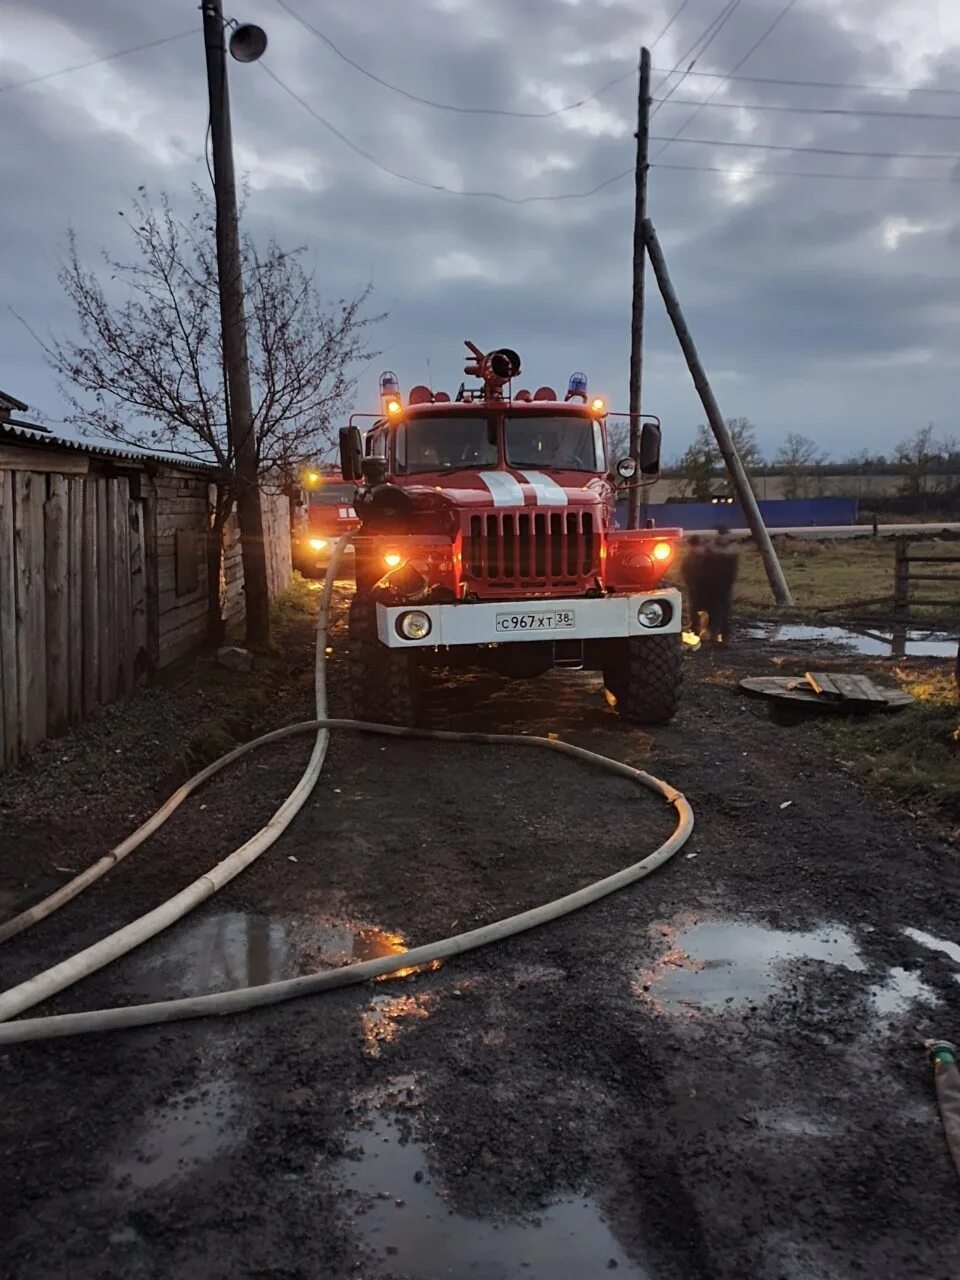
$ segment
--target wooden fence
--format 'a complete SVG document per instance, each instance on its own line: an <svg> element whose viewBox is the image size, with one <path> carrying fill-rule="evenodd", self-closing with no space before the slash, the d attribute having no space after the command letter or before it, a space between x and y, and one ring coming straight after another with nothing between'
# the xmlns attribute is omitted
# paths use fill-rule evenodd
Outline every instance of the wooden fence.
<svg viewBox="0 0 960 1280"><path fill-rule="evenodd" d="M0 767L12 763L45 738L56 736L100 706L132 692L151 672L186 654L205 638L207 627L207 546L211 493L210 477L205 472L125 467L122 474L83 472L78 458L73 473L47 468L36 452L0 471ZM271 595L282 593L290 581L289 503L281 493L265 498L264 517ZM223 583L227 620L243 620L243 585L238 546L225 547Z"/></svg>
<svg viewBox="0 0 960 1280"><path fill-rule="evenodd" d="M960 610L960 573L943 572L942 566L960 565L960 555L910 554L911 539L897 536L895 544L894 589L893 606L894 616L901 620L908 615L912 606L934 607L953 610ZM946 598L941 594L935 598L927 594L917 594L911 589L918 583L937 583L941 590L953 588L954 594ZM941 566L941 572L932 572L925 568L918 572L914 569L914 565L931 566Z"/></svg>
<svg viewBox="0 0 960 1280"><path fill-rule="evenodd" d="M148 670L143 501L131 499L128 477L105 478L17 470L0 472L0 760L15 760L23 750L81 720L96 706L131 691Z"/></svg>

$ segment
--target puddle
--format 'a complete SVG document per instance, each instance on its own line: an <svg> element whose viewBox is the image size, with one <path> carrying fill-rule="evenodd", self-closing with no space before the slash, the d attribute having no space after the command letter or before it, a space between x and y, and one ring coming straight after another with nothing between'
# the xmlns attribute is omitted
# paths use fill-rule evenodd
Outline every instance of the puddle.
<svg viewBox="0 0 960 1280"><path fill-rule="evenodd" d="M381 1114L374 1114L374 1128L355 1131L347 1135L351 1147L359 1149L359 1158L341 1161L340 1173L346 1186L363 1197L354 1221L359 1235L377 1257L371 1275L415 1275L418 1280L445 1280L452 1276L481 1280L503 1280L521 1276L535 1280L583 1280L613 1270L625 1280L650 1280L649 1275L626 1256L592 1200L577 1199L556 1203L527 1223L474 1218L450 1210L443 1188L433 1178L425 1151L418 1143L403 1141L395 1121Z"/></svg>
<svg viewBox="0 0 960 1280"><path fill-rule="evenodd" d="M908 1011L915 1002L931 1005L939 1003L936 993L914 973L900 968L892 968L883 984L872 987L870 991L870 999L878 1014L890 1016L902 1014Z"/></svg>
<svg viewBox="0 0 960 1280"><path fill-rule="evenodd" d="M114 1162L112 1168L116 1181L140 1190L152 1189L171 1179L189 1173L192 1167L209 1161L236 1146L244 1135L233 1120L236 1106L234 1086L228 1080L217 1080L203 1086L174 1095L167 1103L147 1113L145 1127L135 1141L129 1154Z"/></svg>
<svg viewBox="0 0 960 1280"><path fill-rule="evenodd" d="M795 624L753 626L745 630L747 635L774 643L828 644L848 649L865 656L882 657L927 657L956 658L958 646L958 636L942 632L902 628L883 631L870 628L862 631L833 626L817 627Z"/></svg>
<svg viewBox="0 0 960 1280"><path fill-rule="evenodd" d="M401 954L409 948L404 935L356 921L302 918L290 921L239 912L220 912L192 919L162 938L149 950L138 955L133 971L153 996L192 995L258 985L302 975L313 970ZM405 977L418 970L411 965L381 979Z"/></svg>
<svg viewBox="0 0 960 1280"><path fill-rule="evenodd" d="M944 953L960 965L960 945L952 941L940 939L923 931L907 927L902 930L904 935L930 949Z"/></svg>
<svg viewBox="0 0 960 1280"><path fill-rule="evenodd" d="M865 968L853 935L845 928L829 926L810 932L783 932L760 925L726 922L703 922L682 929L664 928L662 932L670 949L632 984L636 994L651 1001L662 1012L693 1012L699 1009L715 1010L768 1000L783 987L787 963L803 960L813 960L862 972Z"/></svg>

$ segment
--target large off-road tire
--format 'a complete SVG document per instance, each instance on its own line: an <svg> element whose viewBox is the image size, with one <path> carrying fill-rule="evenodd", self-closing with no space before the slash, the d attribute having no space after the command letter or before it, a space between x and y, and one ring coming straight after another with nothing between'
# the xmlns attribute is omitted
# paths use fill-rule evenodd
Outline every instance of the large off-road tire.
<svg viewBox="0 0 960 1280"><path fill-rule="evenodd" d="M603 673L606 686L615 697L620 718L631 723L650 724L666 723L677 711L683 672L682 642L679 634L653 636L637 636L611 642Z"/></svg>
<svg viewBox="0 0 960 1280"><path fill-rule="evenodd" d="M349 683L354 718L370 722L403 725L415 725L419 711L418 664L416 652L388 648L378 638L375 600L357 593L351 602L348 623L349 645Z"/></svg>

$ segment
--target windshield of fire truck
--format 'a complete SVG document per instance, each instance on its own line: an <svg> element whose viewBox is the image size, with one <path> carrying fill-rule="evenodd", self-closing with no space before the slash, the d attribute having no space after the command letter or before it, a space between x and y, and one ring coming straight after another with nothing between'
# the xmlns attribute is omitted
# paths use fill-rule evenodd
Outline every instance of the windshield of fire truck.
<svg viewBox="0 0 960 1280"><path fill-rule="evenodd" d="M504 428L507 464L515 468L540 468L596 472L605 470L602 432L599 423L585 417L553 415L506 415Z"/></svg>
<svg viewBox="0 0 960 1280"><path fill-rule="evenodd" d="M412 420L398 428L395 446L396 469L401 475L471 468L494 467L499 463L496 420L477 415L451 415Z"/></svg>

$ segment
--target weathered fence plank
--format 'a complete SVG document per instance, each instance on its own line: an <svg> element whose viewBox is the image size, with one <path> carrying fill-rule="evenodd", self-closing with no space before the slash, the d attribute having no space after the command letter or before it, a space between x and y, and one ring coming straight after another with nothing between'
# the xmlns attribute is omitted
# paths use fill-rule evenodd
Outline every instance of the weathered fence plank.
<svg viewBox="0 0 960 1280"><path fill-rule="evenodd" d="M68 489L68 529L67 536L68 558L68 721L76 725L83 717L83 549L84 479L71 476L67 481Z"/></svg>
<svg viewBox="0 0 960 1280"><path fill-rule="evenodd" d="M132 613L130 567L130 542L131 534L129 510L129 480L123 476L110 482L114 485L115 503L112 537L114 548L116 580L116 613L117 681L119 692L128 694L133 690Z"/></svg>
<svg viewBox="0 0 960 1280"><path fill-rule="evenodd" d="M99 703L99 673L100 601L98 547L97 535L98 527L99 490L104 482L89 477L85 483L83 495L83 525L81 562L82 566L83 688L83 713L88 716Z"/></svg>
<svg viewBox="0 0 960 1280"><path fill-rule="evenodd" d="M47 477L47 495L44 505L44 560L46 663L46 734L51 737L62 733L68 722L69 645L68 552L68 494L66 477L58 473L50 473Z"/></svg>
<svg viewBox="0 0 960 1280"><path fill-rule="evenodd" d="M99 603L99 696L102 703L109 703L116 695L117 662L116 657L116 573L112 531L115 520L116 495L110 480L102 480L98 482L97 503L97 544Z"/></svg>
<svg viewBox="0 0 960 1280"><path fill-rule="evenodd" d="M0 475L0 765L15 762L19 755L18 726L18 690L16 640L16 606L14 564L14 486L12 473L4 470Z"/></svg>
<svg viewBox="0 0 960 1280"><path fill-rule="evenodd" d="M129 506L130 541L129 565L131 618L131 657L134 686L144 682L150 665L147 644L147 611L145 571L144 522L144 508L142 500L130 499Z"/></svg>
<svg viewBox="0 0 960 1280"><path fill-rule="evenodd" d="M44 596L44 504L46 476L31 472L17 472L14 477L14 564L16 603L19 748L26 751L44 739L46 731L46 674Z"/></svg>

